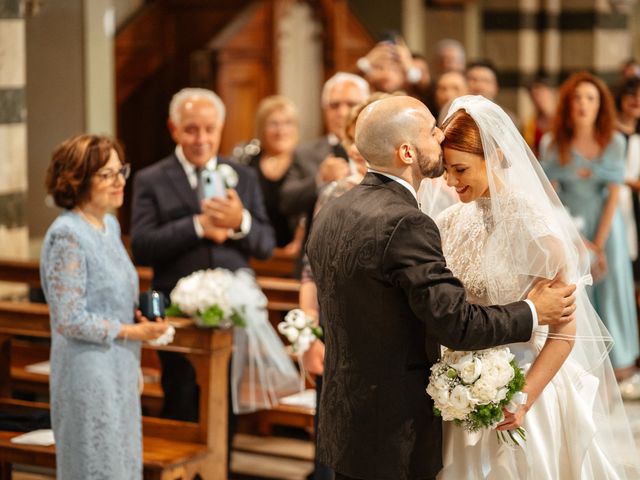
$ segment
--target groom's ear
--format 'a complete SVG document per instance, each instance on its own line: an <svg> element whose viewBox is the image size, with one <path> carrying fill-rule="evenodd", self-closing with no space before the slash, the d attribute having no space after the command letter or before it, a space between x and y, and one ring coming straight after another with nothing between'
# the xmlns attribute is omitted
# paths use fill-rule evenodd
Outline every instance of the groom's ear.
<svg viewBox="0 0 640 480"><path fill-rule="evenodd" d="M416 159L416 153L415 149L412 145L407 143L402 143L397 152L397 157L403 166L407 166L415 163Z"/></svg>

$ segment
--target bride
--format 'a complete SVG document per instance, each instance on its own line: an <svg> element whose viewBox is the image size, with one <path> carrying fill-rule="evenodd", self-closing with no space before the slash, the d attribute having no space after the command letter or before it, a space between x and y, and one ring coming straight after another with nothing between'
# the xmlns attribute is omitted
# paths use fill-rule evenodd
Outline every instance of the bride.
<svg viewBox="0 0 640 480"><path fill-rule="evenodd" d="M449 422L444 424L443 469L437 478L446 480L473 479L611 479L640 478L635 447L607 353L611 346L609 335L589 302L584 286L590 283L588 252L538 163L511 120L500 107L481 96L463 96L453 102L442 128L446 139L442 142L447 185L455 188L461 201L441 212L435 211L438 195L431 182L424 182L421 190L423 210L437 219L448 267L465 285L470 302L482 304L503 304L523 299L538 279L549 279L578 284L576 322L553 330L539 328L529 342L509 346L526 375L525 391L528 397L522 405L513 405L496 429L507 430L525 427L527 439L518 446L500 444L492 430L469 433Z"/></svg>

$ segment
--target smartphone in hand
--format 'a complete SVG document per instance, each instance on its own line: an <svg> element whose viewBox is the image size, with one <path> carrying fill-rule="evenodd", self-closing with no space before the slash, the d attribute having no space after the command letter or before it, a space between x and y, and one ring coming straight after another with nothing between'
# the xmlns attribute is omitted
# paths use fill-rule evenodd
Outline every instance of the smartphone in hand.
<svg viewBox="0 0 640 480"><path fill-rule="evenodd" d="M226 190L222 176L218 172L204 169L201 173L201 176L203 197L207 199L216 197L221 198L226 198Z"/></svg>

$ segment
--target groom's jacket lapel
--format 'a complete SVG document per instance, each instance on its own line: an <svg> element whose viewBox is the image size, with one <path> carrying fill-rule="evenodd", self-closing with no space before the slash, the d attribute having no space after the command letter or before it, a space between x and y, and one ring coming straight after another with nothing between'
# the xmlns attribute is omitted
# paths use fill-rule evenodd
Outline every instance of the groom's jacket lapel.
<svg viewBox="0 0 640 480"><path fill-rule="evenodd" d="M412 194L407 188L396 181L384 175L373 172L368 172L365 176L360 185L375 187L379 187L391 190L400 196L409 203L409 204L418 208L418 204L415 197Z"/></svg>

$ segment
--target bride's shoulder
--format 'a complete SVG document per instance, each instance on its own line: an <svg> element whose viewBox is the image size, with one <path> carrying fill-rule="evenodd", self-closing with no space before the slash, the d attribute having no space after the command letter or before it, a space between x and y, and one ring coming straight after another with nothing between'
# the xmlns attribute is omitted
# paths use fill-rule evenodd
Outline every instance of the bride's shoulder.
<svg viewBox="0 0 640 480"><path fill-rule="evenodd" d="M441 231L449 229L451 224L455 222L455 219L459 216L462 209L464 205L461 201L452 205L439 213L435 219L436 224Z"/></svg>
<svg viewBox="0 0 640 480"><path fill-rule="evenodd" d="M523 192L515 191L511 191L502 196L499 208L501 212L502 220L513 226L518 225L526 225L527 229L535 231L541 234L546 234L553 229L554 220L553 215L545 214L540 205L537 205L535 201Z"/></svg>

